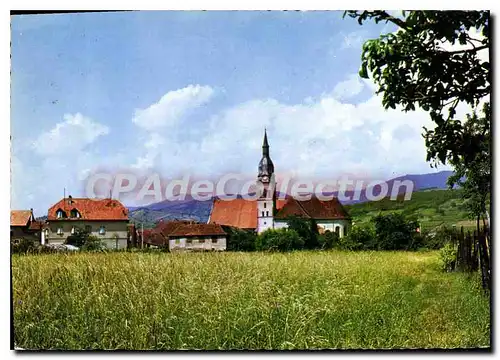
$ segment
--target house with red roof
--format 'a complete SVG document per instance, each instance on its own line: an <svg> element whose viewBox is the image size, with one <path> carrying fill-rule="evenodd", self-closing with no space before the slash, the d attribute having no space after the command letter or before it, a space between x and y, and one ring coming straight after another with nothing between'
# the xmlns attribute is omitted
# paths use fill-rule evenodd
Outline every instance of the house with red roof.
<svg viewBox="0 0 500 360"><path fill-rule="evenodd" d="M10 217L10 233L11 241L15 242L27 238L40 242L42 241L42 230L44 225L45 224L41 221L36 220L33 213L33 209L28 210L11 210Z"/></svg>
<svg viewBox="0 0 500 360"><path fill-rule="evenodd" d="M152 229L144 230L144 244L148 246L167 247L171 251L183 250L200 251L214 250L219 251L226 250L226 241L227 235L220 225L215 224L195 223L197 222L182 220L173 220L169 221L161 221Z"/></svg>
<svg viewBox="0 0 500 360"><path fill-rule="evenodd" d="M276 187L274 173L274 165L269 154L269 146L266 131L262 147L263 153L258 168L257 182L263 189L262 195L256 201L242 198L230 199L214 199L208 223L235 227L260 233L268 229L287 228L287 218L292 215L314 220L317 224L319 232L330 231L335 232L341 237L346 236L352 224L351 218L338 199L334 197L330 200L321 200L312 194L309 200L299 200L287 195L284 199L278 198L275 191Z"/></svg>
<svg viewBox="0 0 500 360"><path fill-rule="evenodd" d="M47 218L47 228L45 231L45 240L47 244L62 244L66 241L67 237L75 233L78 228L85 229L98 238L109 248L121 249L127 247L129 232L129 225L128 210L119 200L111 199L73 198L71 195L62 199L49 208Z"/></svg>

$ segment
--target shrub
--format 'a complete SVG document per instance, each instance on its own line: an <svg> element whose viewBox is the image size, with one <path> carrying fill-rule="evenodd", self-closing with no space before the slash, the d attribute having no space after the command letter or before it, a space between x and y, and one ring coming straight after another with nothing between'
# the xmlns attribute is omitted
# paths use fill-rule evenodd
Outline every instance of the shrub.
<svg viewBox="0 0 500 360"><path fill-rule="evenodd" d="M303 249L304 245L304 241L294 229L288 229L287 228L274 230L275 229L269 229L258 235L256 241L256 250L265 251L263 250L274 251L289 251L294 250Z"/></svg>
<svg viewBox="0 0 500 360"><path fill-rule="evenodd" d="M361 225L362 226L353 226L349 233L346 237L340 239L339 244L339 248L349 250L354 250L361 249L368 250L376 248L376 239L375 232L372 226L366 225L365 226Z"/></svg>
<svg viewBox="0 0 500 360"><path fill-rule="evenodd" d="M39 245L35 242L35 240L28 238L22 238L11 241L11 251L12 253L23 254L36 251Z"/></svg>
<svg viewBox="0 0 500 360"><path fill-rule="evenodd" d="M381 250L405 250L414 249L414 241L417 234L416 230L419 226L417 221L412 219L407 219L404 215L397 213L393 213L385 215L380 214L372 219L375 226L376 244L376 249Z"/></svg>
<svg viewBox="0 0 500 360"><path fill-rule="evenodd" d="M71 235L66 238L65 244L73 245L85 251L102 251L106 249L106 247L100 239L95 236L90 234L90 232L84 229L80 228L75 228L74 234Z"/></svg>
<svg viewBox="0 0 500 360"><path fill-rule="evenodd" d="M100 239L95 236L91 235L87 236L83 245L82 247L81 245L81 250L86 251L102 251L106 249L105 245L103 243Z"/></svg>
<svg viewBox="0 0 500 360"><path fill-rule="evenodd" d="M332 232L328 230L326 230L324 234L319 235L318 239L320 247L325 250L334 248L339 246L339 236L334 232Z"/></svg>
<svg viewBox="0 0 500 360"><path fill-rule="evenodd" d="M73 234L67 237L65 243L71 245L75 246L80 248L84 246L89 236L90 236L90 232L84 229L76 227Z"/></svg>
<svg viewBox="0 0 500 360"><path fill-rule="evenodd" d="M224 229L227 234L227 245L226 249L230 251L255 251L256 236L257 237L255 233L231 227L225 227Z"/></svg>
<svg viewBox="0 0 500 360"><path fill-rule="evenodd" d="M289 229L296 231L299 236L304 240L304 248L309 249L315 249L320 248L318 228L316 222L312 219L308 219L298 216L289 216L286 220Z"/></svg>
<svg viewBox="0 0 500 360"><path fill-rule="evenodd" d="M446 243L441 249L439 253L440 255L440 259L441 265L443 270L449 272L449 271L453 271L455 269L456 259L456 253L457 251L455 247L452 243Z"/></svg>

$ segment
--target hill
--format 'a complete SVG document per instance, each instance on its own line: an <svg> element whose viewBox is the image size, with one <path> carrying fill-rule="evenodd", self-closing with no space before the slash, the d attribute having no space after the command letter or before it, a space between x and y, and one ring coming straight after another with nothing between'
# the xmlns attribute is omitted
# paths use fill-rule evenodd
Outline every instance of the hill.
<svg viewBox="0 0 500 360"><path fill-rule="evenodd" d="M423 229L431 229L443 224L451 226L456 225L457 227L464 226L464 228L474 228L475 223L469 219L461 198L461 190L425 190L412 193L411 199L405 201L402 197L397 200L391 200L387 198L380 201L360 203L345 206L356 224L361 224L368 223L370 219L380 213L385 214L395 212L403 213L405 216L417 218L420 222Z"/></svg>

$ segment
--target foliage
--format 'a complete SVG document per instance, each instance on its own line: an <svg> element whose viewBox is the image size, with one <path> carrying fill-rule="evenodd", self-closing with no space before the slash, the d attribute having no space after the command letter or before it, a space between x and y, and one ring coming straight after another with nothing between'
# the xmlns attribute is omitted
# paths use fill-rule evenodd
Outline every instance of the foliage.
<svg viewBox="0 0 500 360"><path fill-rule="evenodd" d="M72 235L68 236L65 242L67 244L75 246L85 251L91 251L104 250L105 246L100 239L93 235L87 230L83 228L75 227L74 233Z"/></svg>
<svg viewBox="0 0 500 360"><path fill-rule="evenodd" d="M461 273L444 273L439 269L439 252L344 252L333 250L328 252L308 251L281 253L238 252L177 254L130 252L56 254L48 256L12 256L12 313L13 335L16 346L27 349L79 349L164 350L189 349L222 350L237 349L289 349L460 348L490 347L490 298L482 293L473 278Z"/></svg>
<svg viewBox="0 0 500 360"><path fill-rule="evenodd" d="M455 269L456 259L457 250L453 243L446 243L440 250L439 252L441 265L441 268L445 271L449 272L454 270Z"/></svg>
<svg viewBox="0 0 500 360"><path fill-rule="evenodd" d="M87 230L83 228L77 227L74 228L74 233L67 237L65 243L71 245L81 248L86 242L89 236L90 236L90 232Z"/></svg>
<svg viewBox="0 0 500 360"><path fill-rule="evenodd" d="M34 239L28 238L21 238L13 241L11 241L11 253L20 254L25 254L30 252L34 252L37 250L38 246Z"/></svg>
<svg viewBox="0 0 500 360"><path fill-rule="evenodd" d="M375 227L376 241L375 248L378 250L405 250L414 249L414 238L417 233L416 230L419 226L417 221L412 219L406 219L405 216L399 213L394 213L385 215L380 214L372 219Z"/></svg>
<svg viewBox="0 0 500 360"><path fill-rule="evenodd" d="M375 232L373 226L369 225L362 225L358 226L353 226L350 231L348 235L340 241L340 248L348 250L354 250L363 249L367 250L376 248L375 244L376 240Z"/></svg>
<svg viewBox="0 0 500 360"><path fill-rule="evenodd" d="M455 163L460 156L468 156L475 152L468 141L467 130L463 123L455 117L457 104L464 103L475 109L483 98L489 97L491 89L490 66L489 61L481 59L478 52L489 49L489 11L402 11L402 17L397 17L383 11L347 11L343 14L357 19L360 25L369 18L377 23L381 21L389 22L398 27L397 31L382 35L377 39L369 40L363 45L360 74L365 79L371 75L378 86L377 92L383 95L382 103L385 108L395 108L399 104L404 111L412 111L418 106L429 113L436 126L432 131L424 128L427 150L427 159L445 163L450 160ZM469 31L473 29L479 30L479 34L474 35ZM461 45L460 49L449 49L453 45Z"/></svg>
<svg viewBox="0 0 500 360"><path fill-rule="evenodd" d="M329 230L326 230L323 234L319 235L318 238L319 245L321 249L326 250L338 247L339 241L340 239L337 233L333 232Z"/></svg>
<svg viewBox="0 0 500 360"><path fill-rule="evenodd" d="M381 213L386 214L396 212L400 212L409 218L418 218L423 229L430 232L444 224L462 226L466 228L475 228L474 222L469 221L469 216L463 200L463 191L459 189L452 190L443 190L421 191L413 192L411 199L406 200L401 196L394 200L390 200L390 198L385 198L379 201L372 201L344 206L352 217L356 225L360 225L369 224L372 218Z"/></svg>
<svg viewBox="0 0 500 360"><path fill-rule="evenodd" d="M256 243L256 250L261 251L287 251L298 250L303 249L305 244L304 239L300 237L296 231L292 229L282 228L284 229L269 229L263 232L257 236Z"/></svg>
<svg viewBox="0 0 500 360"><path fill-rule="evenodd" d="M81 248L81 250L86 251L101 251L106 249L105 245L103 243L98 237L92 235L88 235L90 236L87 236L84 243Z"/></svg>
<svg viewBox="0 0 500 360"><path fill-rule="evenodd" d="M247 231L233 227L224 227L224 231L227 233L226 246L227 251L255 251L256 234L253 232Z"/></svg>
<svg viewBox="0 0 500 360"><path fill-rule="evenodd" d="M467 120L464 124L464 136L467 136L466 141L471 150L470 152L455 159L451 162L455 170L455 174L448 179L449 186L457 184L463 189L463 197L467 209L470 215L474 219L478 219L486 213L488 201L491 195L491 128L490 119L491 111L488 102L483 109L483 116L479 117L475 111L472 115L467 115Z"/></svg>
<svg viewBox="0 0 500 360"><path fill-rule="evenodd" d="M318 228L316 223L314 219L308 219L298 216L289 216L286 220L289 229L295 230L298 234L304 241L304 249L316 249L320 247L320 244L318 238Z"/></svg>

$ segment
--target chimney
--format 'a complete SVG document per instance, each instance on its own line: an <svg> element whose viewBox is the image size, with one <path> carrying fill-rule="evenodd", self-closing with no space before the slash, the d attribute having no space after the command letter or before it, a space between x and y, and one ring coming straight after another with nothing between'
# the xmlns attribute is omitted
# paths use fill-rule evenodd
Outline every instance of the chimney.
<svg viewBox="0 0 500 360"><path fill-rule="evenodd" d="M71 205L72 203L72 197L70 194L68 197L68 205Z"/></svg>

